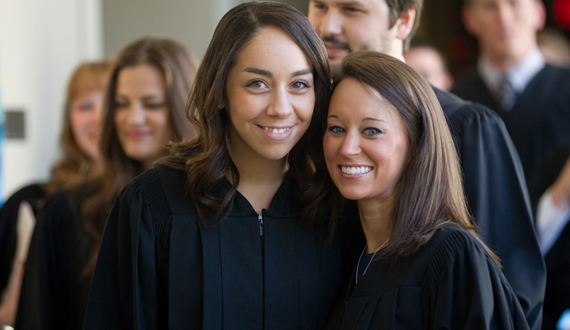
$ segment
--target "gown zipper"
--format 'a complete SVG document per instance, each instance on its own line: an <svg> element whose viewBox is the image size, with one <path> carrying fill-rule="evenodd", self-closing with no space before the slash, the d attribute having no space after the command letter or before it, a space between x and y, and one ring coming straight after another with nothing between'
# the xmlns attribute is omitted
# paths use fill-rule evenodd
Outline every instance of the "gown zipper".
<svg viewBox="0 0 570 330"><path fill-rule="evenodd" d="M258 216L260 231L261 254L262 281L262 318L262 330L265 324L264 320L265 314L265 258L264 235L264 225L266 209L262 209L262 213Z"/></svg>

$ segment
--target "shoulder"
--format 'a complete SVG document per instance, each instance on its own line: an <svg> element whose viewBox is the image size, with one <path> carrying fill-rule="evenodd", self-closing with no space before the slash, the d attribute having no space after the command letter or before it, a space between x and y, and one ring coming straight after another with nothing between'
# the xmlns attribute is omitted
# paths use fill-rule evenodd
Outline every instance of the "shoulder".
<svg viewBox="0 0 570 330"><path fill-rule="evenodd" d="M486 265L478 268L494 268L496 264L494 260L479 240L472 234L457 224L450 224L435 233L430 241L427 248L433 251L428 267L428 272L432 274L434 279L437 279L442 272L450 268L455 268L458 266L464 268L472 268L471 265Z"/></svg>
<svg viewBox="0 0 570 330"><path fill-rule="evenodd" d="M481 104L465 100L454 94L435 89L433 89L448 120L457 118L466 119L476 119L480 120L501 122L500 117L491 109Z"/></svg>
<svg viewBox="0 0 570 330"><path fill-rule="evenodd" d="M474 84L484 83L476 68L472 67L463 75L457 81L452 89L452 93L457 94L468 91L473 88Z"/></svg>
<svg viewBox="0 0 570 330"><path fill-rule="evenodd" d="M46 192L43 187L40 183L34 183L36 184L31 184L20 189L11 195L5 203L2 208L19 207L20 203L24 201L30 202L30 204L34 204L37 201L44 198L46 196Z"/></svg>
<svg viewBox="0 0 570 330"><path fill-rule="evenodd" d="M152 213L162 213L167 210L172 213L181 213L188 212L189 205L192 205L187 193L187 180L185 172L170 168L163 165L158 165L146 171L137 177L125 187L119 196L120 201L130 201L136 199L150 209Z"/></svg>
<svg viewBox="0 0 570 330"><path fill-rule="evenodd" d="M570 81L570 68L566 68L554 66L549 64L546 64L544 68L538 73L538 75L543 74L550 77L566 81ZM565 86L568 87L570 86Z"/></svg>

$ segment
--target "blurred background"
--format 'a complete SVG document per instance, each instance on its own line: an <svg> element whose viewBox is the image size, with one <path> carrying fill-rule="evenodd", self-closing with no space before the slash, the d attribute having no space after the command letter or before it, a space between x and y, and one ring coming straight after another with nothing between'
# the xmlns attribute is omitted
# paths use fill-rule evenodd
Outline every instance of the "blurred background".
<svg viewBox="0 0 570 330"><path fill-rule="evenodd" d="M179 40L191 49L199 59L203 56L218 21L225 12L234 6L245 1L232 0L12 0L0 0L0 130L4 130L5 139L0 139L0 202L21 186L32 182L47 180L51 166L58 157L60 125L62 121L65 85L72 70L82 61L114 56L125 44L140 37L149 35L166 36ZM469 36L463 26L460 13L461 0L425 0L422 22L415 38L430 42L438 48L446 57L450 71L457 80L476 60L477 48L475 39ZM570 36L570 0L544 0L548 12L547 29L567 41ZM307 13L308 0L285 0L290 4Z"/></svg>

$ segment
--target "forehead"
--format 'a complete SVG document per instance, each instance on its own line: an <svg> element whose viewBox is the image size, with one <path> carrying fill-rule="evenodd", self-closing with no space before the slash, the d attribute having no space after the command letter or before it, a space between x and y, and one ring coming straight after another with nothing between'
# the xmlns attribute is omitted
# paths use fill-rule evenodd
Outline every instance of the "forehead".
<svg viewBox="0 0 570 330"><path fill-rule="evenodd" d="M518 4L528 4L533 3L540 0L467 0L466 3L471 5L492 4L502 3L507 4L513 4L511 5Z"/></svg>
<svg viewBox="0 0 570 330"><path fill-rule="evenodd" d="M366 84L351 78L344 78L334 90L329 109L329 114L334 114L337 112L345 112L353 114L357 111L363 114L368 114L389 110L397 113L396 109L390 101L384 97L374 88Z"/></svg>
<svg viewBox="0 0 570 330"><path fill-rule="evenodd" d="M292 58L300 54L304 57L306 57L302 49L297 43L284 29L273 26L268 26L262 28L255 33L252 39L243 45L236 57L234 67L244 65L249 66L252 64L259 64L269 58L276 62L289 63Z"/></svg>
<svg viewBox="0 0 570 330"><path fill-rule="evenodd" d="M385 0L311 0L308 2L317 3L324 3L331 6L354 6L352 5L368 7L380 4L387 4Z"/></svg>

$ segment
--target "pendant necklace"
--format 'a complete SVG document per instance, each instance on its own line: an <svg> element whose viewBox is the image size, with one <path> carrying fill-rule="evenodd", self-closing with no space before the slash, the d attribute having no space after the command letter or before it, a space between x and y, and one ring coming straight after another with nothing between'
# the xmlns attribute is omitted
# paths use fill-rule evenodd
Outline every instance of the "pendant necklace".
<svg viewBox="0 0 570 330"><path fill-rule="evenodd" d="M365 269L362 274L363 277L365 273L366 273L376 254L380 249L384 247L384 246L388 241L387 239L383 244L378 247L378 248L373 254ZM367 242L363 250L362 251L357 264L355 276L355 283L358 283L358 272L360 264L361 259L364 254L364 250L365 251L367 247Z"/></svg>

